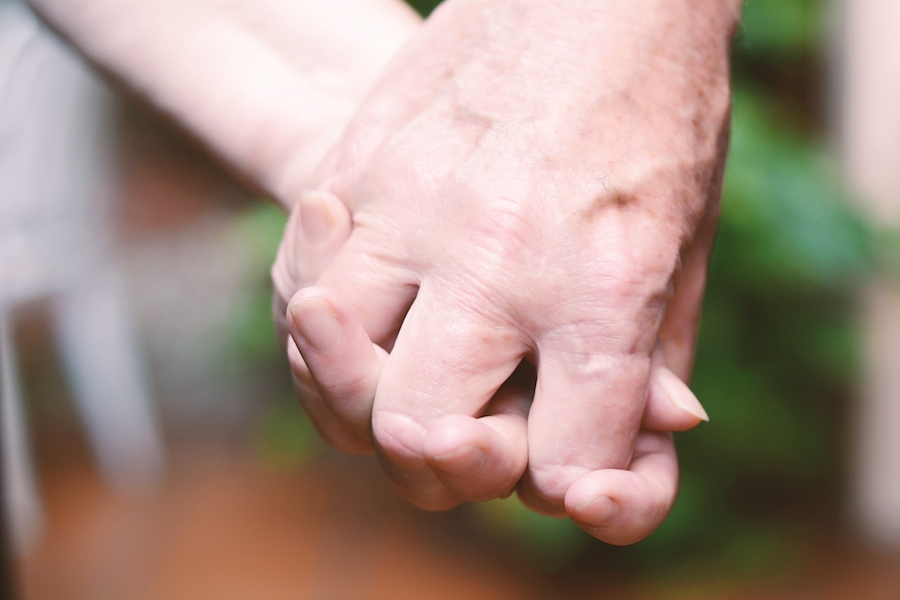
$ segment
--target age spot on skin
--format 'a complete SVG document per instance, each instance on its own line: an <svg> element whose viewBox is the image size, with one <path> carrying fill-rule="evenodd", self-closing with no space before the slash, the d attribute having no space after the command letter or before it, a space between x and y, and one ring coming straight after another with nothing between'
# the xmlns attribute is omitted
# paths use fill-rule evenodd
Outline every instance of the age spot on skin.
<svg viewBox="0 0 900 600"><path fill-rule="evenodd" d="M493 129L495 123L493 118L474 110L461 105L456 105L454 109L453 116L455 123L468 130L471 130L474 134L476 146L486 134Z"/></svg>
<svg viewBox="0 0 900 600"><path fill-rule="evenodd" d="M614 189L598 195L583 213L583 220L589 222L593 221L600 215L610 209L623 210L635 205L639 202L639 198L634 194Z"/></svg>
<svg viewBox="0 0 900 600"><path fill-rule="evenodd" d="M611 197L611 204L619 209L625 208L637 202L637 197L632 194L626 193L616 190Z"/></svg>

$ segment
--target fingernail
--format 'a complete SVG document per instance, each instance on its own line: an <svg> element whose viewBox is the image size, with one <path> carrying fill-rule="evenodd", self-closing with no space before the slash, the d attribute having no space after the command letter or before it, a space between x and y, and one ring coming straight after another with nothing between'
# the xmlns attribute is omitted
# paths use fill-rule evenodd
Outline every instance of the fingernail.
<svg viewBox="0 0 900 600"><path fill-rule="evenodd" d="M311 192L303 195L300 200L300 209L301 225L308 243L321 243L329 238L336 225L335 221L326 204L318 194Z"/></svg>
<svg viewBox="0 0 900 600"><path fill-rule="evenodd" d="M432 462L433 466L453 476L466 477L474 475L482 469L485 463L485 455L483 450L475 445L469 444L451 452L434 457Z"/></svg>
<svg viewBox="0 0 900 600"><path fill-rule="evenodd" d="M608 525L620 514L620 508L617 502L608 496L603 495L593 498L578 505L571 511L572 518L582 522L593 527L603 527Z"/></svg>
<svg viewBox="0 0 900 600"><path fill-rule="evenodd" d="M312 296L300 300L289 305L288 310L298 333L309 347L318 352L325 352L335 347L340 341L342 337L342 327L332 306L326 299L318 296Z"/></svg>
<svg viewBox="0 0 900 600"><path fill-rule="evenodd" d="M657 372L658 381L662 390L666 396L675 406L704 421L709 421L709 418L704 408L694 394L680 378L667 368L660 368Z"/></svg>

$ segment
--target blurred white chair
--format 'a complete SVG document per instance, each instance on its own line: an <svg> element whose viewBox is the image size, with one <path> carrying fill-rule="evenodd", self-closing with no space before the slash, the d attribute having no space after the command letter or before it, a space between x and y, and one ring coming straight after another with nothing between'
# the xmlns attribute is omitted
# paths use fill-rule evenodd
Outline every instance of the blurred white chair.
<svg viewBox="0 0 900 600"><path fill-rule="evenodd" d="M0 1L0 367L4 492L15 550L25 552L40 532L41 511L17 376L10 312L19 303L50 296L59 350L98 465L110 483L123 488L150 487L160 478L164 464L164 448L138 354L132 323L112 247L108 213L115 172L110 132L109 100L101 83L75 55L44 28L22 3Z"/></svg>

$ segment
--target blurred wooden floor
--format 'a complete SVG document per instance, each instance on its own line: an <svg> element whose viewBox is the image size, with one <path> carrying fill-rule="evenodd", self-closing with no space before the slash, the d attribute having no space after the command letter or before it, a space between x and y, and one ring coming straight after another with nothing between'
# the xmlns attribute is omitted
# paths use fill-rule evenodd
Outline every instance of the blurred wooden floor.
<svg viewBox="0 0 900 600"><path fill-rule="evenodd" d="M163 490L152 498L128 498L109 491L87 464L49 471L44 478L47 514L47 536L36 552L20 562L21 581L25 599L181 599L412 598L533 598L536 583L502 566L482 549L467 550L429 530L430 516L405 505L366 467L341 465L331 473L327 461L296 475L267 471L251 458L222 448L200 447L182 452Z"/></svg>
<svg viewBox="0 0 900 600"><path fill-rule="evenodd" d="M550 576L504 555L489 543L457 535L453 516L430 515L406 505L394 495L375 468L363 461L328 457L295 474L266 470L246 452L234 450L234 445L200 444L178 448L169 477L158 494L142 499L120 495L109 490L91 467L86 455L78 450L42 467L47 516L46 536L35 553L18 562L24 600L83 600L378 599L531 599L546 598L885 599L900 599L900 558L841 544L824 547L807 573L779 584L694 581L665 584L617 579L602 570L570 577Z"/></svg>

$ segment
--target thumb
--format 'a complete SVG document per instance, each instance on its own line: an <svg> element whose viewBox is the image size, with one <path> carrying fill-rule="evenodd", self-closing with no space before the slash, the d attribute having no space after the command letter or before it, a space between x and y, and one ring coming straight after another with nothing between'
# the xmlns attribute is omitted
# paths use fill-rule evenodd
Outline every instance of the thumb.
<svg viewBox="0 0 900 600"><path fill-rule="evenodd" d="M315 283L350 236L352 229L352 218L346 206L335 196L326 191L304 191L293 207L283 235L271 273L274 288L273 311L280 342L284 345L288 335L285 315L288 302L298 290Z"/></svg>

